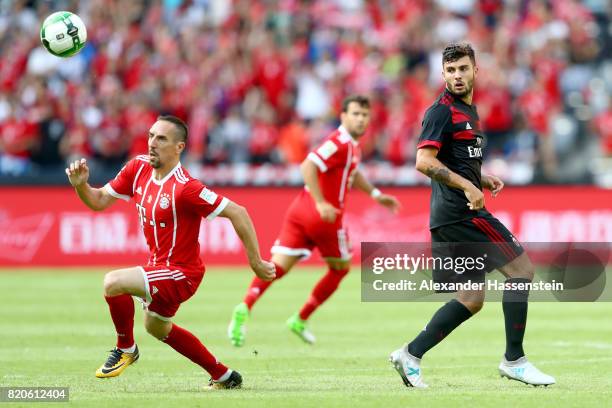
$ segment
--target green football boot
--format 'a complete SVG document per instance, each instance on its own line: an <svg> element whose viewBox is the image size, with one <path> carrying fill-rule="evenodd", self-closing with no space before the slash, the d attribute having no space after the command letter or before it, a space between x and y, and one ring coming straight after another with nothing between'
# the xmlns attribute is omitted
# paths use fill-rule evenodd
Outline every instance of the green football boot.
<svg viewBox="0 0 612 408"><path fill-rule="evenodd" d="M228 336L233 346L240 347L244 345L246 333L246 323L249 317L249 311L248 306L244 303L240 303L234 308L229 326L228 327Z"/></svg>
<svg viewBox="0 0 612 408"><path fill-rule="evenodd" d="M314 344L316 340L314 335L307 327L307 321L301 319L297 313L288 319L286 323L290 330L303 340L305 342L309 344Z"/></svg>

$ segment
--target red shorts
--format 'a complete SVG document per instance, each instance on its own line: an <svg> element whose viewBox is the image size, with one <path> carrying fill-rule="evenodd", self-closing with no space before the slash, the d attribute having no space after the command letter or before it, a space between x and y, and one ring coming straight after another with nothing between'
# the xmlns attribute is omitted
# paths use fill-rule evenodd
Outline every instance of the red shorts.
<svg viewBox="0 0 612 408"><path fill-rule="evenodd" d="M183 271L175 267L155 266L141 266L145 282L146 296L144 304L146 309L157 317L163 320L168 320L174 316L180 305L191 297L196 291L202 279L203 274Z"/></svg>
<svg viewBox="0 0 612 408"><path fill-rule="evenodd" d="M314 247L318 248L322 257L349 260L352 255L348 232L342 221L341 213L333 224L323 221L315 207L312 199L308 193L304 191L293 201L287 212L277 239L271 249L272 254L283 254L296 256L309 257Z"/></svg>

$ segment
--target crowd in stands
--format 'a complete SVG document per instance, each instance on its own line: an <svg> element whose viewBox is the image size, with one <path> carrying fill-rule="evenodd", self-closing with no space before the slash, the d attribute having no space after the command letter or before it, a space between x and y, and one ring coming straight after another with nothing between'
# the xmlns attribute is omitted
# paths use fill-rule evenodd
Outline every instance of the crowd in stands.
<svg viewBox="0 0 612 408"><path fill-rule="evenodd" d="M423 113L443 88L441 73L441 51L448 42L467 41L474 45L479 70L474 101L489 139L486 166L511 182L591 183L593 158L612 156L612 63L610 59L610 3L606 0L214 0L180 0L0 1L0 174L12 176L39 174L77 157L86 157L99 168L118 168L130 156L146 153L147 131L159 114L173 114L184 119L190 128L189 151L183 161L192 167L240 169L272 165L285 169L301 162L311 148L337 126L341 99L351 93L365 93L372 98L372 123L362 142L365 163L388 166L412 166ZM39 43L40 22L52 12L65 9L79 14L88 28L88 43L80 53L69 59L54 58Z"/></svg>

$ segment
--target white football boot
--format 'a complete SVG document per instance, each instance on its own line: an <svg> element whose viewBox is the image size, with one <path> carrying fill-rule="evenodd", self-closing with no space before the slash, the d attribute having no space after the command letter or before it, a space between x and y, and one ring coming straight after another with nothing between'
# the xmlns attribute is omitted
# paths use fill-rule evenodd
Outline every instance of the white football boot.
<svg viewBox="0 0 612 408"><path fill-rule="evenodd" d="M405 347L398 349L391 353L389 360L401 377L404 383L407 387L426 388L429 386L423 382L420 366L421 360L413 356L407 351Z"/></svg>
<svg viewBox="0 0 612 408"><path fill-rule="evenodd" d="M526 359L525 355L517 360L510 362L503 358L499 366L499 371L501 378L505 377L512 380L516 380L530 385L537 386L541 385L546 386L555 384L555 380L553 377L543 373Z"/></svg>

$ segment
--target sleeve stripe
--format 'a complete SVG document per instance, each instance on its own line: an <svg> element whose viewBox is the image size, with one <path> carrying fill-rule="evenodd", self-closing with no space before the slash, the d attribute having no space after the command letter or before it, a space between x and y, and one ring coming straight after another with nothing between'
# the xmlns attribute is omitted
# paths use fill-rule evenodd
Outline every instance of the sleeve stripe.
<svg viewBox="0 0 612 408"><path fill-rule="evenodd" d="M218 216L226 207L229 203L228 199L224 197L214 211L209 214L206 218L208 221L212 220Z"/></svg>
<svg viewBox="0 0 612 408"><path fill-rule="evenodd" d="M138 180L138 178L141 172L144 167L142 164L137 172L133 182L132 193L133 195L136 189L136 184Z"/></svg>
<svg viewBox="0 0 612 408"><path fill-rule="evenodd" d="M441 142L429 140L424 140L417 145L417 149L419 149L425 147L434 147L438 149L438 150L441 148L442 144Z"/></svg>
<svg viewBox="0 0 612 408"><path fill-rule="evenodd" d="M325 164L314 152L310 152L307 157L307 158L311 161L318 167L321 172L326 172L328 168Z"/></svg>
<svg viewBox="0 0 612 408"><path fill-rule="evenodd" d="M109 183L107 183L104 187L105 190L112 196L116 198L124 200L129 202L130 201L130 197L127 195L120 194L115 191Z"/></svg>

